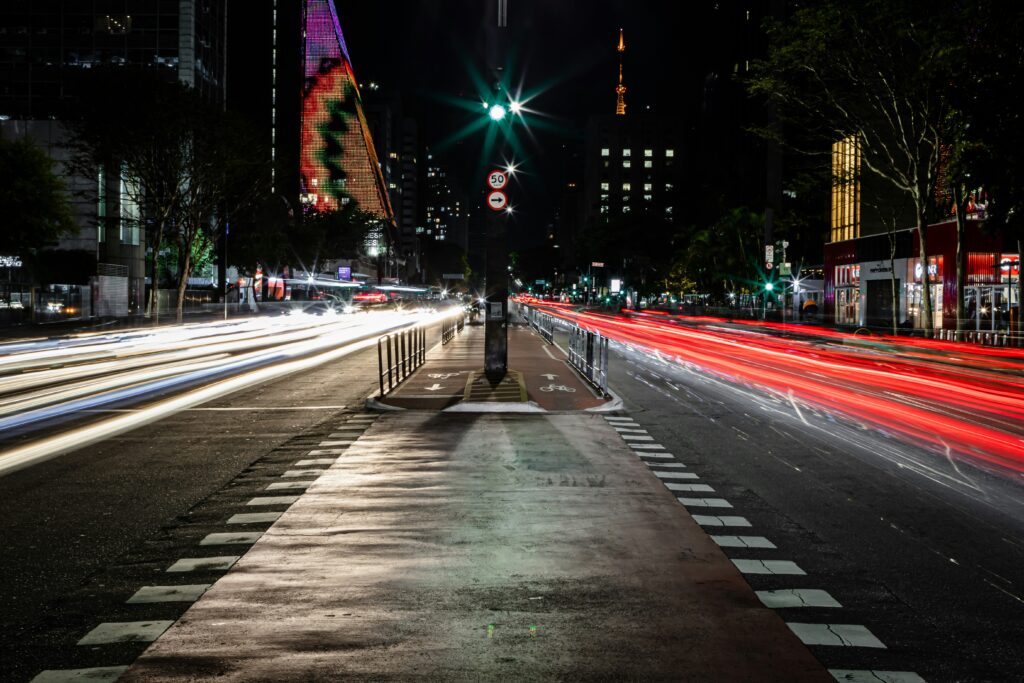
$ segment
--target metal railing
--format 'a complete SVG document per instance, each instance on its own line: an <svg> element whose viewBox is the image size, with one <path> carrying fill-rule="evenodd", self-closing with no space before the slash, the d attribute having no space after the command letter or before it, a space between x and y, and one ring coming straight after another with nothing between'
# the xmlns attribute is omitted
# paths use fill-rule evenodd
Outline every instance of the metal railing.
<svg viewBox="0 0 1024 683"><path fill-rule="evenodd" d="M392 391L425 361L426 343L426 327L418 326L381 336L377 341L380 396L382 398Z"/></svg>
<svg viewBox="0 0 1024 683"><path fill-rule="evenodd" d="M446 318L442 320L441 327L441 335L442 345L449 343L457 333L461 333L464 329L466 317L466 312L462 311L459 315Z"/></svg>
<svg viewBox="0 0 1024 683"><path fill-rule="evenodd" d="M527 308L525 317L530 325L550 344L554 344L554 335L555 321L554 317L541 312L533 308Z"/></svg>
<svg viewBox="0 0 1024 683"><path fill-rule="evenodd" d="M609 339L600 334L577 326L572 326L569 331L569 363L578 370L583 377L593 385L605 396L610 396L608 389L608 355Z"/></svg>

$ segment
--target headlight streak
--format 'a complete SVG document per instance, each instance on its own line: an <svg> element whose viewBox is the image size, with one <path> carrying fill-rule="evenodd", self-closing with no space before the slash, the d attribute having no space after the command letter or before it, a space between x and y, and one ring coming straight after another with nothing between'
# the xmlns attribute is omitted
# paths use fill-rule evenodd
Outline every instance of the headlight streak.
<svg viewBox="0 0 1024 683"><path fill-rule="evenodd" d="M379 335L420 322L430 325L451 314L451 309L427 314L383 313L360 316L356 323L349 320L322 325L318 337L281 346L269 359L265 352L249 354L226 365L204 362L204 368L175 377L160 379L139 386L13 416L0 421L0 428L6 429L27 421L43 420L89 409L95 406L177 388L184 382L208 382L201 386L145 406L135 411L89 424L0 453L0 476L61 454L130 430L189 407L296 372L303 371L373 345ZM220 378L227 372L242 373L226 378Z"/></svg>
<svg viewBox="0 0 1024 683"><path fill-rule="evenodd" d="M738 334L725 326L712 329L678 325L669 319L655 316L620 316L565 312L545 305L550 313L596 330L618 341L679 358L718 375L776 392L848 417L925 446L944 456L951 449L967 460L978 460L1017 472L1024 472L1024 383L1018 375L1003 372L1005 365L1022 372L1024 353L1002 348L994 355L989 348L974 358L960 345L953 345L961 364L956 367L947 366L939 345L897 338L902 346L927 350L927 354L896 355L890 351L868 358L859 349L764 334ZM820 337L832 341L843 340L835 331L827 330ZM988 365L998 359L1001 371L993 373ZM816 330L801 329L801 336L812 338Z"/></svg>

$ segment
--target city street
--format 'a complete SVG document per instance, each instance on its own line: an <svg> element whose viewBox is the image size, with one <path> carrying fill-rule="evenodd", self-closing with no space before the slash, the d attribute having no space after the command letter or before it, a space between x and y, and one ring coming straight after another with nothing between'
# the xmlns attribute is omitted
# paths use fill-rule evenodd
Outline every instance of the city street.
<svg viewBox="0 0 1024 683"><path fill-rule="evenodd" d="M826 648L815 651L830 667L915 670L927 680L1008 680L1021 675L1015 644L1024 638L1024 581L1024 481L1021 476L1020 421L994 419L989 412L1021 409L1021 354L994 350L898 353L872 343L843 348L842 336L807 328L795 339L779 336L779 331L717 321L669 321L660 316L633 316L641 325L605 316L558 313L630 342L613 345L610 382L637 423L733 505L728 514L743 514L778 550L728 549L732 557L782 558L795 561L809 576L791 578L791 586L825 588L843 607L843 620L864 624L886 644L886 651ZM903 422L902 401L952 417L1005 430L1005 460L995 467L985 450L941 451ZM789 380L798 392L802 376L813 377L821 403L779 390L779 385L761 383L785 372L797 372L821 359L830 361ZM923 382L934 372L955 372L958 381L936 386L927 403L900 381L909 367ZM962 382L965 392L973 381L1012 387L1002 394L990 392L991 400L947 406ZM850 380L875 365L887 374L876 391L851 391ZM878 425L866 421L866 401L883 394L895 403ZM774 353L782 361L749 362L758 353ZM748 576L755 589L763 578Z"/></svg>

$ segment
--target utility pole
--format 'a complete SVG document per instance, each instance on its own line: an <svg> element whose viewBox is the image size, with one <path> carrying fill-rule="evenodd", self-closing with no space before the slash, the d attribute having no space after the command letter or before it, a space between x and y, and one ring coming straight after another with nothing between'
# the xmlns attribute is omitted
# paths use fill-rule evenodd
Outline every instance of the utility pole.
<svg viewBox="0 0 1024 683"><path fill-rule="evenodd" d="M490 382L497 383L506 376L507 368L508 263L507 226L508 214L504 211L489 211L486 221L487 239L486 249L485 334L485 374ZM503 60L507 28L507 12L508 0L495 0L490 0L490 7L496 9L496 17L488 12L486 23L488 71L492 76L496 93L500 91Z"/></svg>

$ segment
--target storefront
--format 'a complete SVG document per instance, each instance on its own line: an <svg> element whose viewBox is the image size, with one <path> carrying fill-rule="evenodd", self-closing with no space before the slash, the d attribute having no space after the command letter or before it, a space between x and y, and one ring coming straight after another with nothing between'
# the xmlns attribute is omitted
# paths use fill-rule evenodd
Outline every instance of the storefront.
<svg viewBox="0 0 1024 683"><path fill-rule="evenodd" d="M921 329L923 325L924 267L921 262L916 230L910 229L888 234L877 234L825 245L825 281L824 318L839 327L865 327L892 330L893 306L898 306L895 323L902 328ZM1017 254L1006 253L997 237L983 233L980 220L968 220L965 244L967 253L964 316L967 329L998 332L1009 330L1011 311L1019 310L1016 288L1020 271ZM956 329L956 222L948 221L928 226L928 275L935 329Z"/></svg>

